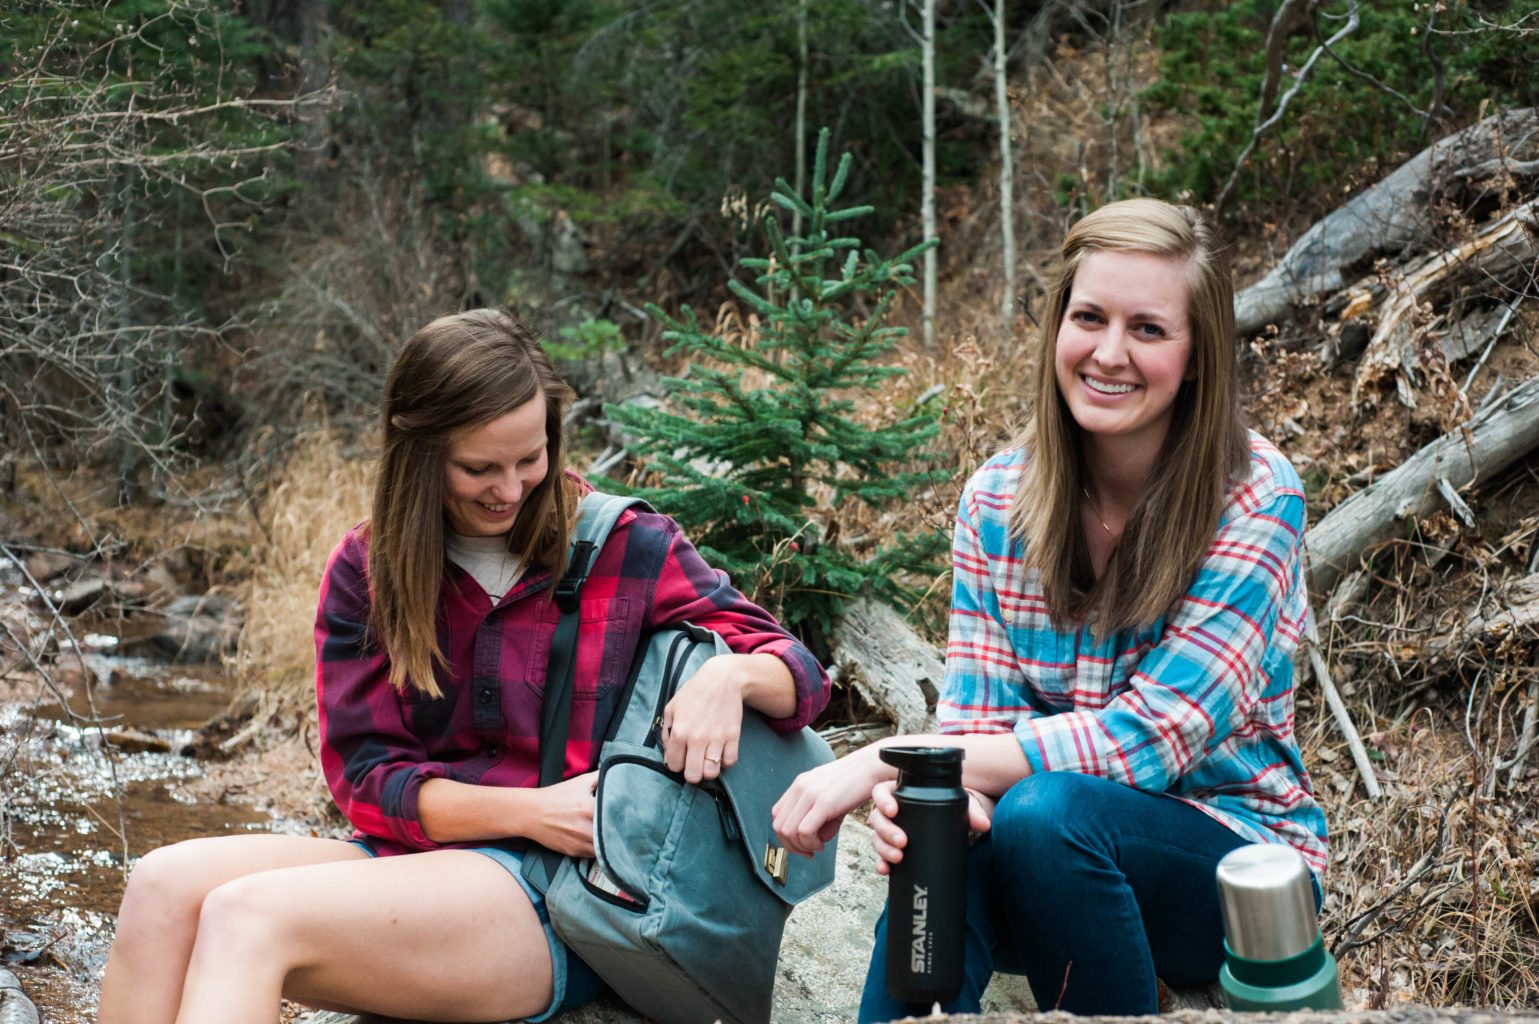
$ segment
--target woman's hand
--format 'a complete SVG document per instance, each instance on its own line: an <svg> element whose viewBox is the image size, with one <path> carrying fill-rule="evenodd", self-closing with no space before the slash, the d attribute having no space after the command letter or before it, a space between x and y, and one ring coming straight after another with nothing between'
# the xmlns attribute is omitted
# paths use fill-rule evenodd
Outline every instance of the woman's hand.
<svg viewBox="0 0 1539 1024"><path fill-rule="evenodd" d="M545 848L570 856L581 858L595 856L594 839L595 789L599 774L595 771L576 776L556 784L526 791L538 801L538 810L526 836Z"/></svg>
<svg viewBox="0 0 1539 1024"><path fill-rule="evenodd" d="M737 763L747 679L735 655L719 655L706 661L665 706L663 717L664 756L669 769L683 774L687 782L696 783L717 778L723 769Z"/></svg>
<svg viewBox="0 0 1539 1024"><path fill-rule="evenodd" d="M894 773L877 759L873 746L800 774L772 808L774 831L785 848L808 857L820 851L837 833L844 816L871 796L873 787L883 776Z"/></svg>
<svg viewBox="0 0 1539 1024"><path fill-rule="evenodd" d="M872 844L878 856L877 870L880 875L888 875L891 865L901 861L907 837L893 821L899 811L895 794L896 780L889 780L877 784L872 793L873 806L867 820L873 831ZM968 828L975 835L988 831L997 800L968 788L969 799L968 812Z"/></svg>

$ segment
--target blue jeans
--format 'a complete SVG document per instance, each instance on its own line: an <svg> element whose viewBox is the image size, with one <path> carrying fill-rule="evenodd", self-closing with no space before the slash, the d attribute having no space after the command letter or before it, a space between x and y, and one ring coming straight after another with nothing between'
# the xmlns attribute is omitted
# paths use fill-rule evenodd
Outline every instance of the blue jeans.
<svg viewBox="0 0 1539 1024"><path fill-rule="evenodd" d="M963 989L956 999L941 1006L948 1013L975 1013L994 970L1026 975L1039 1009L1110 1015L1150 1014L1158 1011L1156 976L1175 987L1213 982L1223 962L1223 931L1215 875L1218 859L1248 841L1188 804L1092 776L1050 772L1029 776L1010 789L997 805L990 831L972 847L968 862ZM876 926L876 942L858 1014L862 1024L928 1014L932 1007L905 1004L893 998L886 987L886 911Z"/></svg>

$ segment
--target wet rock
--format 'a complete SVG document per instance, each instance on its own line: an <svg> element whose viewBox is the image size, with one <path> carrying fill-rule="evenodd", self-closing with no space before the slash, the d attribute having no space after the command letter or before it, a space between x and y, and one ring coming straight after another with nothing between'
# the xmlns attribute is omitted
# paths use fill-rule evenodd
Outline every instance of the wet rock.
<svg viewBox="0 0 1539 1024"><path fill-rule="evenodd" d="M92 575L76 581L52 593L52 602L62 614L75 614L85 610L109 593L110 589L109 581L104 577Z"/></svg>
<svg viewBox="0 0 1539 1024"><path fill-rule="evenodd" d="M178 598L165 609L163 626L151 637L154 646L178 662L210 662L233 653L238 639L241 624L239 610L233 599L224 595L201 595Z"/></svg>

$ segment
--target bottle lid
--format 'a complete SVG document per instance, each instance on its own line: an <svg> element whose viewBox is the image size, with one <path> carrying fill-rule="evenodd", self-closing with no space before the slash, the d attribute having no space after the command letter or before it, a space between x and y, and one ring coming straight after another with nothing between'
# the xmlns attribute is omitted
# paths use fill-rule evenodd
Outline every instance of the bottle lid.
<svg viewBox="0 0 1539 1024"><path fill-rule="evenodd" d="M1252 961L1276 961L1298 956L1309 950L1320 937L1309 870L1300 853L1288 846L1268 843L1243 846L1225 855L1216 867L1227 942L1232 953Z"/></svg>
<svg viewBox="0 0 1539 1024"><path fill-rule="evenodd" d="M877 751L881 760L898 768L905 781L917 783L928 782L954 786L960 786L965 751L958 747L884 747Z"/></svg>

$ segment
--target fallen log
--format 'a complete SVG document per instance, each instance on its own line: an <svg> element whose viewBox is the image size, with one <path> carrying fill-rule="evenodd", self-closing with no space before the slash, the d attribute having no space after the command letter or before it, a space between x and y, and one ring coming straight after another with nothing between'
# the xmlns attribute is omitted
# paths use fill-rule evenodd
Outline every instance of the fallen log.
<svg viewBox="0 0 1539 1024"><path fill-rule="evenodd" d="M852 687L860 696L892 721L900 735L935 731L934 709L945 671L941 651L918 635L891 607L864 597L850 602L833 630L832 645L835 652L834 679Z"/></svg>
<svg viewBox="0 0 1539 1024"><path fill-rule="evenodd" d="M1457 491L1476 480L1491 477L1539 445L1539 379L1531 380L1512 390L1477 414L1472 420L1421 449L1402 464L1338 505L1305 535L1313 593L1328 596L1344 573L1356 567L1362 555L1393 532L1397 521L1429 511L1441 498L1438 480L1445 480Z"/></svg>
<svg viewBox="0 0 1539 1024"><path fill-rule="evenodd" d="M1539 108L1525 108L1498 114L1441 139L1310 228L1260 281L1243 290L1235 299L1236 329L1243 335L1254 333L1266 324L1283 320L1297 303L1314 300L1344 287L1354 267L1361 271L1373 256L1393 252L1434 234L1438 216L1432 199L1444 177L1456 178L1460 169L1506 159L1503 169L1527 165L1512 159L1539 154Z"/></svg>
<svg viewBox="0 0 1539 1024"><path fill-rule="evenodd" d="M1372 387L1394 374L1402 402L1414 407L1414 387L1419 383L1421 334L1434 328L1432 323L1417 323L1462 285L1519 286L1534 274L1534 263L1539 257L1539 200L1528 201L1481 229L1473 239L1457 247L1426 256L1408 269L1377 315L1377 325L1360 360L1353 388L1354 403L1362 389Z"/></svg>

